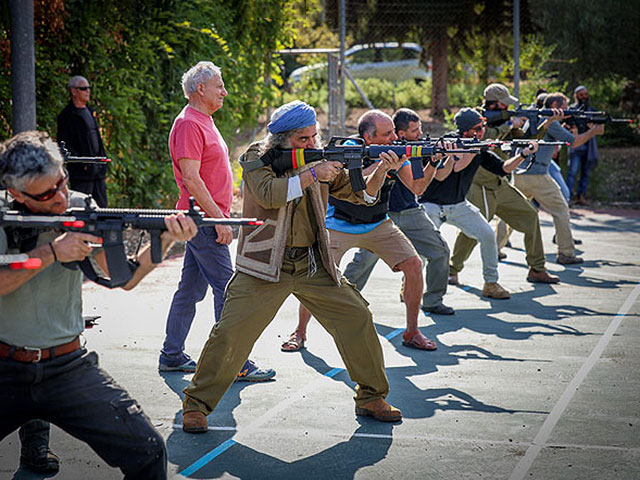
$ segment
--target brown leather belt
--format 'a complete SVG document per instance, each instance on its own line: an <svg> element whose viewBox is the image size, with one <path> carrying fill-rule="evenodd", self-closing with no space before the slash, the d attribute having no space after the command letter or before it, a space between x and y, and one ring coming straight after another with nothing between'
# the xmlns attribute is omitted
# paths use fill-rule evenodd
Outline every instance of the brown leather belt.
<svg viewBox="0 0 640 480"><path fill-rule="evenodd" d="M28 347L17 347L0 342L0 359L11 359L19 362L34 363L51 358L57 357L71 353L81 348L80 338L76 337L73 341L62 345L44 349Z"/></svg>

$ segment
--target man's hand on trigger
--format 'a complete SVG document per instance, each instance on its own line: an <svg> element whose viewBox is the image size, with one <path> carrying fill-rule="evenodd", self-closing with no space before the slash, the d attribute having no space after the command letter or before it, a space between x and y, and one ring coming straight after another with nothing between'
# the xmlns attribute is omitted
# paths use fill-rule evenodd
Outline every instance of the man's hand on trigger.
<svg viewBox="0 0 640 480"><path fill-rule="evenodd" d="M102 238L86 233L68 232L55 239L52 243L57 259L60 263L65 263L84 260L92 251L90 244L102 244Z"/></svg>
<svg viewBox="0 0 640 480"><path fill-rule="evenodd" d="M342 163L335 161L326 161L314 166L313 167L317 177L318 181L323 182L329 182L333 181L338 174L342 169Z"/></svg>

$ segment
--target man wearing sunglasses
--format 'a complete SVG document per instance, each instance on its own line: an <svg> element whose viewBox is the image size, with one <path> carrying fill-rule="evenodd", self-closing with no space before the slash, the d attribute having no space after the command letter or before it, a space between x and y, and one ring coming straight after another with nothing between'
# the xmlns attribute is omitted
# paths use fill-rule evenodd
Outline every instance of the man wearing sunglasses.
<svg viewBox="0 0 640 480"><path fill-rule="evenodd" d="M90 99L92 88L86 78L81 76L73 76L68 83L68 87L70 94L70 101L57 118L57 142L64 141L66 148L72 156L92 157L106 157L104 145L100 133L95 111L87 105ZM79 163L68 165L70 186L72 190L92 195L99 207L107 207L108 202L105 181L107 170L107 164L98 164Z"/></svg>
<svg viewBox="0 0 640 480"><path fill-rule="evenodd" d="M522 150L525 157L519 154L504 162L496 154L484 150L470 159L466 157L443 166L420 199L427 213L438 228L446 221L457 227L467 236L480 242L484 282L481 296L497 299L509 299L511 294L498 283L498 252L494 232L480 210L465 199L477 170L482 166L495 175L503 175L511 173L524 160L526 155L537 151L537 143L533 141L531 145ZM483 138L486 121L478 112L470 108L463 108L454 117L458 134L463 138Z"/></svg>
<svg viewBox="0 0 640 480"><path fill-rule="evenodd" d="M0 226L0 253L24 253L41 260L43 266L34 270L0 270L0 392L0 440L25 423L38 424L20 435L23 445L21 463L33 470L51 473L58 470L58 462L48 449L48 420L87 444L110 465L119 467L127 478L166 479L166 449L163 438L155 429L136 401L99 367L96 354L85 349L79 337L85 327L82 312L82 272L67 268L62 264L82 260L92 254L92 244L101 243L101 238L86 233L43 230L33 234ZM68 190L68 179L58 147L44 132L22 132L0 145L0 180L13 200L8 205L4 195L0 200L0 206L27 213L62 214L71 206L83 206L86 195ZM192 219L180 214L165 218L167 231L162 234L162 251L166 252L173 242L190 240L198 230ZM138 256L139 266L125 289L131 289L154 268L148 246ZM99 251L93 257L98 265L108 273L105 252Z"/></svg>

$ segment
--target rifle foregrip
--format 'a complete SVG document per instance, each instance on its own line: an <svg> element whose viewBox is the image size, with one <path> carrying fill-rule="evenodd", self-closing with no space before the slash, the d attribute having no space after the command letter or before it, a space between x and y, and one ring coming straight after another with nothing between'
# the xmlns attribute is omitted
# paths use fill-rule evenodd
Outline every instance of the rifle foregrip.
<svg viewBox="0 0 640 480"><path fill-rule="evenodd" d="M161 263L162 259L162 251L161 230L150 230L151 240L151 257L152 263L156 264Z"/></svg>

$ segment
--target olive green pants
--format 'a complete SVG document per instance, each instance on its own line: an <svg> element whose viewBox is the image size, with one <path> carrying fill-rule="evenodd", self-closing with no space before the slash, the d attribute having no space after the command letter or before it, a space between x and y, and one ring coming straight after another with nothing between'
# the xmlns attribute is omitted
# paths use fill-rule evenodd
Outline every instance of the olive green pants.
<svg viewBox="0 0 640 480"><path fill-rule="evenodd" d="M184 412L199 411L207 415L214 409L232 383L262 332L274 318L280 307L289 295L293 294L311 313L332 336L352 380L357 383L355 401L358 406L387 395L389 387L385 372L382 348L372 321L372 316L367 303L357 290L342 277L339 287L320 263L320 255L316 249L317 271L309 277L309 255L296 260L284 260L279 283L262 280L237 271L227 286L227 296L220 320L213 328L198 361L197 368L190 385L185 388Z"/></svg>
<svg viewBox="0 0 640 480"><path fill-rule="evenodd" d="M502 219L515 230L524 233L524 240L527 264L536 271L545 271L545 259L538 215L536 210L520 191L506 181L502 180L500 185L495 189L487 189L473 183L466 197L469 202L476 206L490 222L495 214ZM462 271L465 262L472 252L477 242L460 232L456 239L450 264L450 272L455 273Z"/></svg>

